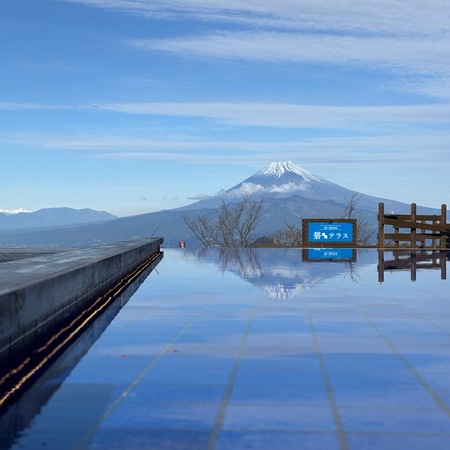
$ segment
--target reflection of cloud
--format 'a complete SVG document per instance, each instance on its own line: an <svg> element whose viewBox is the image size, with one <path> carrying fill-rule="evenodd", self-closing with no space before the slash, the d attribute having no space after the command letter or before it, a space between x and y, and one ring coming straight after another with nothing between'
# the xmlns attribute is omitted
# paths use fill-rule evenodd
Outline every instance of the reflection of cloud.
<svg viewBox="0 0 450 450"><path fill-rule="evenodd" d="M279 280L272 284L267 284L262 286L262 290L266 292L269 298L273 300L288 300L293 299L302 295L305 291L324 281L319 277L314 279L306 278L300 283L287 287L280 282Z"/></svg>

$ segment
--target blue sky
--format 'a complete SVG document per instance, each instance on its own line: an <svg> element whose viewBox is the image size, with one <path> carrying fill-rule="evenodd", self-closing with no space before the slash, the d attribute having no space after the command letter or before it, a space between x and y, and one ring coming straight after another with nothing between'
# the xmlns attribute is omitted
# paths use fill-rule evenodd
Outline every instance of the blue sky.
<svg viewBox="0 0 450 450"><path fill-rule="evenodd" d="M233 186L275 160L292 160L303 168L343 186L372 195L437 207L450 201L450 2L443 0L268 0L16 0L1 2L0 19L0 209L9 210L65 206L105 210L120 216L173 208Z"/></svg>

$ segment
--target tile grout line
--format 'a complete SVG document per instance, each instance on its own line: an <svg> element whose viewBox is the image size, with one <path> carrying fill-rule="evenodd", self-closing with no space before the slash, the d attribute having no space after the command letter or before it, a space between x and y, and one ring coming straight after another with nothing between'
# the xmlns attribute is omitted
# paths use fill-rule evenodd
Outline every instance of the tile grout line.
<svg viewBox="0 0 450 450"><path fill-rule="evenodd" d="M319 360L320 367L328 398L329 404L331 408L338 438L341 450L348 450L348 444L346 438L342 421L334 395L326 366L323 358L322 353L313 321L307 302L305 299L304 305L308 321L314 344L314 348Z"/></svg>
<svg viewBox="0 0 450 450"><path fill-rule="evenodd" d="M207 450L214 450L220 433L230 399L234 388L241 362L247 343L250 331L253 325L254 319L258 310L258 306L260 301L260 297L258 297L251 315L248 321L236 360L231 373L227 388L221 403L208 444Z"/></svg>
<svg viewBox="0 0 450 450"><path fill-rule="evenodd" d="M397 298L393 295L387 294L388 295L384 295L395 302L396 304L401 306L411 313L414 316L422 320L429 325L444 334L448 337L450 337L450 331L448 331L443 328L435 323L424 315L414 309L410 306L406 305L402 303L402 299ZM416 289L420 292L421 292L421 289Z"/></svg>
<svg viewBox="0 0 450 450"><path fill-rule="evenodd" d="M164 298L162 299L158 302L152 305L151 308L145 308L145 312L143 311L137 316L131 319L129 319L122 325L114 329L109 335L111 337L122 331L136 321L136 317L140 318L138 319L144 318L149 314L154 314L154 311L160 306L164 304L169 300L172 300L172 296L168 298Z"/></svg>
<svg viewBox="0 0 450 450"><path fill-rule="evenodd" d="M416 370L407 359L397 348L391 341L379 328L367 315L366 313L360 310L360 313L375 331L378 333L385 343L400 360L406 367L419 383L432 398L436 402L437 406L443 410L446 414L446 415L450 417L450 409L447 405L435 391ZM355 305L358 310L360 309Z"/></svg>
<svg viewBox="0 0 450 450"><path fill-rule="evenodd" d="M116 399L102 415L98 420L91 432L83 437L74 449L84 449L95 433L99 426L122 402L138 384L142 379L156 364L169 350L172 346L186 330L205 310L214 303L218 296L216 293L209 302L196 314L189 320L168 344L166 344L159 354L154 357L151 361L139 374Z"/></svg>

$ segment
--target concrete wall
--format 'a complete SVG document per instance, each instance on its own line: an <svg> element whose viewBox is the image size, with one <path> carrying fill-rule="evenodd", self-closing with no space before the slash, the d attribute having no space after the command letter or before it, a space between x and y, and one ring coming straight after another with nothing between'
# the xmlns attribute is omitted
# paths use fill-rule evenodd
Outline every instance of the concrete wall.
<svg viewBox="0 0 450 450"><path fill-rule="evenodd" d="M65 321L113 286L134 269L152 256L159 253L163 238L128 241L110 245L71 251L24 260L0 264L0 357L14 349L24 347L52 328Z"/></svg>

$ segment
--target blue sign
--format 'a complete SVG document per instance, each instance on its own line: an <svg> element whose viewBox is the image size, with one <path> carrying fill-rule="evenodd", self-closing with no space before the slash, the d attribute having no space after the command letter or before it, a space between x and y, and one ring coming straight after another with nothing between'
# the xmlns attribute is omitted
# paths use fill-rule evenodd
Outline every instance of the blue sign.
<svg viewBox="0 0 450 450"><path fill-rule="evenodd" d="M347 222L308 222L308 242L311 243L317 242L318 243L350 243L354 241L354 228L353 223Z"/></svg>
<svg viewBox="0 0 450 450"><path fill-rule="evenodd" d="M308 260L353 260L355 257L353 248L322 248L320 249L308 249L307 256Z"/></svg>

